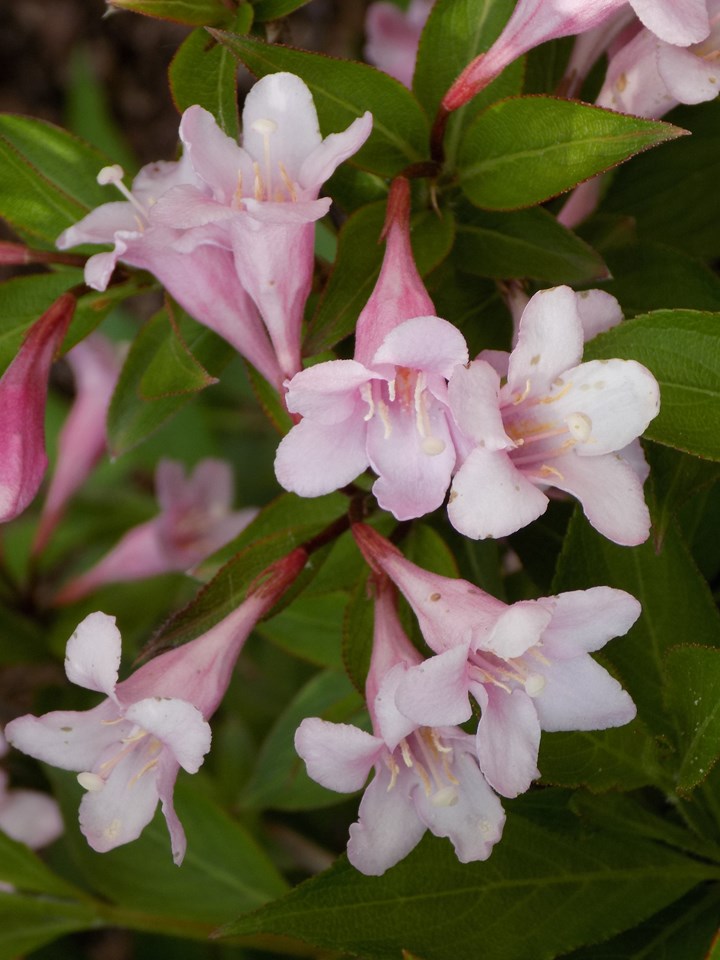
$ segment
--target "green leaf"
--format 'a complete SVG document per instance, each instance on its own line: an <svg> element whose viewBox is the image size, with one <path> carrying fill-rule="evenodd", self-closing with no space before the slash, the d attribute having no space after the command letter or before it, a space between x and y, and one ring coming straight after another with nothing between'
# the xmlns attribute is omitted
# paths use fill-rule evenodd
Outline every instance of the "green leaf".
<svg viewBox="0 0 720 960"><path fill-rule="evenodd" d="M241 806L290 810L317 809L344 802L345 797L322 787L308 777L304 764L294 749L294 735L301 721L307 717L318 717L340 723L352 723L363 707L363 701L344 674L326 670L309 681L280 715L263 743L255 769L240 799Z"/></svg>
<svg viewBox="0 0 720 960"><path fill-rule="evenodd" d="M677 718L680 731L680 742L682 755L677 784L680 792L687 792L704 780L720 755L720 649L693 645L680 646L669 651L666 664L668 679L668 706Z"/></svg>
<svg viewBox="0 0 720 960"><path fill-rule="evenodd" d="M352 592L346 609L343 627L342 656L346 671L358 692L364 694L366 680L369 668L372 650L374 622L374 606L368 574L366 573L361 576Z"/></svg>
<svg viewBox="0 0 720 960"><path fill-rule="evenodd" d="M682 135L685 131L662 122L642 120L580 103L548 97L531 96L508 99L489 107L469 127L460 146L458 161L462 188L472 202L487 209L507 210L534 205L572 188L579 182L604 171L653 146Z"/></svg>
<svg viewBox="0 0 720 960"><path fill-rule="evenodd" d="M372 292L380 270L385 248L380 238L385 218L385 202L379 202L362 207L349 217L339 234L338 251L334 268L308 330L304 350L311 355L331 347L354 331L357 319ZM426 275L447 257L452 248L455 233L454 218L448 210L440 218L433 210L421 210L411 217L411 243L420 275Z"/></svg>
<svg viewBox="0 0 720 960"><path fill-rule="evenodd" d="M658 752L656 744L639 721L635 721L622 727L597 731L579 731L544 734L541 740L539 766L544 783L568 787L587 786L591 791L600 793L615 789L630 790L660 781Z"/></svg>
<svg viewBox="0 0 720 960"><path fill-rule="evenodd" d="M654 494L653 501L653 535L656 545L661 544L668 526L680 509L693 495L715 483L720 477L720 463L700 459L663 446L649 443L645 445L650 466Z"/></svg>
<svg viewBox="0 0 720 960"><path fill-rule="evenodd" d="M220 127L230 138L237 139L239 134L237 75L237 63L231 52L208 35L206 30L199 28L187 37L177 51L168 69L171 94L176 107L180 113L195 104L202 106L214 116ZM252 24L253 7L245 2L239 7L232 28L236 33L248 33Z"/></svg>
<svg viewBox="0 0 720 960"><path fill-rule="evenodd" d="M116 198L96 181L98 171L112 161L99 151L58 127L45 121L3 113L0 118L0 214L23 235L29 234L36 241L53 248L60 233L86 215L90 209Z"/></svg>
<svg viewBox="0 0 720 960"><path fill-rule="evenodd" d="M486 863L459 864L448 842L427 837L415 852L382 877L363 876L342 859L329 871L301 885L284 898L225 927L225 934L264 933L296 936L319 947L353 952L371 960L396 960L402 948L436 960L480 957L484 960L547 960L575 947L626 929L679 897L704 879L720 875L720 871L629 835L619 839L611 835L555 834L514 814L506 824L505 835Z"/></svg>
<svg viewBox="0 0 720 960"><path fill-rule="evenodd" d="M352 159L353 163L372 172L385 176L394 176L410 164L426 159L429 130L427 120L420 106L411 93L399 82L370 66L284 46L267 44L255 38L243 37L220 31L211 31L215 37L232 51L255 76L260 77L280 71L288 71L301 77L312 92L323 135L343 130L354 120L368 110L373 113L373 131L368 141Z"/></svg>
<svg viewBox="0 0 720 960"><path fill-rule="evenodd" d="M240 909L252 909L284 893L287 887L267 856L240 824L229 817L195 786L181 780L175 787L175 805L188 839L187 853L180 869L173 863L167 827L159 809L138 840L102 854L92 851L77 827L77 804L82 792L73 774L52 770L50 774L63 807L68 828L66 839L71 855L86 881L94 890L124 910L123 925L193 937L207 937L215 926Z"/></svg>
<svg viewBox="0 0 720 960"><path fill-rule="evenodd" d="M0 881L7 883L20 890L28 892L51 894L61 897L76 897L79 893L72 885L52 872L26 845L13 840L0 830Z"/></svg>
<svg viewBox="0 0 720 960"><path fill-rule="evenodd" d="M632 548L618 546L602 537L576 512L570 525L558 566L553 592L588 588L601 584L625 590L640 600L643 612L639 620L627 635L613 640L603 648L603 654L618 670L621 681L637 705L640 718L652 734L675 736L677 729L675 718L668 714L664 700L664 690L667 679L665 657L669 649L686 637L709 646L716 645L720 636L720 621L705 582L698 572L674 527L669 528L661 549L657 554L651 542Z"/></svg>
<svg viewBox="0 0 720 960"><path fill-rule="evenodd" d="M348 600L347 593L339 591L322 595L301 595L279 614L259 626L258 632L287 652L317 665L342 669L341 642L343 620Z"/></svg>
<svg viewBox="0 0 720 960"><path fill-rule="evenodd" d="M214 25L227 25L233 16L232 7L221 0L109 0L112 6L152 17L193 26Z"/></svg>
<svg viewBox="0 0 720 960"><path fill-rule="evenodd" d="M609 212L630 215L636 222L638 234L641 239L667 243L687 253L706 259L720 257L720 231L716 228L720 218L720 193L716 188L720 178L720 101L679 108L671 114L678 125L691 131L692 135L668 145L661 153L642 157L617 171L602 206Z"/></svg>
<svg viewBox="0 0 720 960"><path fill-rule="evenodd" d="M502 279L527 278L558 284L573 284L608 278L608 269L600 255L576 235L561 225L553 215L541 207L509 213L481 211L467 206L458 221L457 240L453 255L459 268L475 275Z"/></svg>
<svg viewBox="0 0 720 960"><path fill-rule="evenodd" d="M255 0L255 18L259 21L269 21L281 18L307 4L311 0Z"/></svg>
<svg viewBox="0 0 720 960"><path fill-rule="evenodd" d="M648 367L660 384L661 406L658 416L645 431L648 438L689 453L714 460L720 460L720 382L717 371L720 367L720 315L686 310L663 311L636 317L597 337L586 347L584 360L616 357L636 360Z"/></svg>
<svg viewBox="0 0 720 960"><path fill-rule="evenodd" d="M99 927L104 925L91 905L46 897L31 897L4 892L0 896L0 960L16 960L27 953L68 933Z"/></svg>
<svg viewBox="0 0 720 960"><path fill-rule="evenodd" d="M156 314L146 323L134 341L126 359L111 402L108 418L108 439L114 457L126 452L144 440L189 402L193 395L216 380L204 370L206 365L217 375L234 355L232 348L218 336L183 314L176 325L165 308Z"/></svg>

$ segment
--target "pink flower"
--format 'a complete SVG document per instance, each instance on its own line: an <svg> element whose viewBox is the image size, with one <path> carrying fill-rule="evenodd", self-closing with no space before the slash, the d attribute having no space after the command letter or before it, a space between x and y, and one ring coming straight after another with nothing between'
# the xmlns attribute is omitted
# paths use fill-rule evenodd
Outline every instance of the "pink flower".
<svg viewBox="0 0 720 960"><path fill-rule="evenodd" d="M186 230L200 242L213 242L233 252L239 278L262 316L283 374L290 377L301 369L300 335L305 303L311 287L314 261L314 231L312 223L326 214L332 201L328 198L318 199L319 189L340 163L356 152L370 135L373 117L367 112L344 131L322 139L311 92L299 77L283 72L264 76L249 92L243 110L243 147L239 146L219 129L213 117L199 106L190 107L181 118L180 137L199 184L181 185L164 195L153 212L153 221Z"/></svg>
<svg viewBox="0 0 720 960"><path fill-rule="evenodd" d="M414 264L409 236L409 188L406 180L394 181L388 208L387 246L380 277L357 323L355 359L324 362L301 372L290 381L286 400L288 409L304 417L279 444L275 464L276 476L283 487L302 496L317 496L344 486L370 466L379 476L372 489L380 505L400 519L414 518L437 508L444 499L456 458L447 402L447 380L457 365L467 362L467 347L461 333L446 321L432 315L435 311Z"/></svg>
<svg viewBox="0 0 720 960"><path fill-rule="evenodd" d="M2 454L0 461L0 522L6 522L20 515L35 497L47 466L44 425L49 372L55 355L61 344L75 308L76 301L72 293L66 293L57 300L29 330L19 352L0 378L0 447Z"/></svg>
<svg viewBox="0 0 720 960"><path fill-rule="evenodd" d="M255 508L232 512L233 486L231 467L224 461L207 458L200 462L187 480L180 462L161 460L156 471L156 489L161 511L156 517L129 530L114 547L91 569L65 586L55 598L55 603L66 604L77 600L107 583L141 579L172 571L186 572L238 535L256 514Z"/></svg>
<svg viewBox="0 0 720 960"><path fill-rule="evenodd" d="M38 849L53 843L63 832L64 826L58 806L54 799L40 791L21 789L8 789L8 775L0 769L0 830L16 841L23 843L33 849ZM6 754L8 747L2 730L0 730L0 758Z"/></svg>
<svg viewBox="0 0 720 960"><path fill-rule="evenodd" d="M416 846L427 829L439 837L449 837L461 863L487 859L502 833L505 816L502 807L480 771L474 753L473 738L455 727L419 725L402 716L394 705L395 690L420 657L404 633L397 616L393 594L388 584L379 584L375 607L375 623L372 658L366 688L373 735L350 725L330 723L317 718L304 719L295 736L296 751L305 760L309 775L328 789L350 793L362 788L371 769L376 772L360 803L358 821L349 828L348 859L364 874L380 875L404 857Z"/></svg>
<svg viewBox="0 0 720 960"><path fill-rule="evenodd" d="M159 799L171 837L173 859L180 865L186 849L185 834L173 807L172 792L180 766L191 774L197 771L210 747L211 733L208 720L218 706L228 686L235 661L256 621L273 605L303 567L306 555L299 549L268 569L267 576L235 611L203 635L146 663L125 681L117 683L122 643L114 618L98 612L89 615L78 627L67 644L65 664L68 680L84 688L104 693L107 699L89 711L55 711L38 718L26 714L6 726L7 741L23 752L63 769L78 771L78 780L87 792L80 803L80 826L91 847L101 853L136 839L152 818Z"/></svg>
<svg viewBox="0 0 720 960"><path fill-rule="evenodd" d="M580 34L598 27L606 22L625 7L627 0L518 0L515 10L500 36L486 53L482 54L469 64L454 83L443 100L443 107L450 112L467 102L494 79L512 62L531 49L552 39ZM667 43L685 46L702 41L710 32L706 0L683 0L682 4L674 0L629 0L630 5L645 26Z"/></svg>
<svg viewBox="0 0 720 960"><path fill-rule="evenodd" d="M48 490L33 547L34 552L40 552L48 541L65 510L67 503L75 492L85 481L106 450L106 419L111 397L120 371L123 351L101 334L95 332L74 347L66 356L75 378L75 400L59 436L57 460L54 473Z"/></svg>
<svg viewBox="0 0 720 960"><path fill-rule="evenodd" d="M482 710L475 743L480 767L489 784L503 796L513 797L525 791L539 774L537 760L541 731L593 730L622 725L633 719L637 710L622 686L588 655L614 637L626 634L641 612L639 603L624 591L601 587L506 605L466 581L438 576L414 565L371 528L356 524L352 531L367 560L394 581L416 614L425 640L437 655L408 669L395 688L395 705L412 722L433 726L464 723L472 717L471 696Z"/></svg>
<svg viewBox="0 0 720 960"><path fill-rule="evenodd" d="M420 37L431 9L433 0L412 0L405 11L390 2L374 2L367 8L365 27L367 40L364 52L368 61L410 88L412 80Z"/></svg>
<svg viewBox="0 0 720 960"><path fill-rule="evenodd" d="M476 444L455 474L447 514L458 531L474 539L506 536L531 522L547 510L546 488L553 487L577 496L590 523L607 538L624 545L636 545L648 538L650 519L643 497L644 465L636 469L637 439L659 410L659 387L649 370L634 361L602 360L581 363L585 330L581 314L587 310L586 322L598 328L609 325L618 310L613 298L574 293L567 286L537 292L528 303L521 320L517 345L509 356L498 352L456 370L449 384L450 405L459 427ZM591 307L581 307L586 299Z"/></svg>

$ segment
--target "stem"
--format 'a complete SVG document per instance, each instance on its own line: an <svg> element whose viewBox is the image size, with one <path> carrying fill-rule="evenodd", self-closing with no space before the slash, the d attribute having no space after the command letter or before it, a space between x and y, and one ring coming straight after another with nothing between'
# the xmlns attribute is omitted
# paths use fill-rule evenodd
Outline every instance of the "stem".
<svg viewBox="0 0 720 960"><path fill-rule="evenodd" d="M444 144L444 137L447 124L451 112L444 108L441 104L436 115L431 131L430 140L430 151L432 159L437 165L442 165L445 159Z"/></svg>

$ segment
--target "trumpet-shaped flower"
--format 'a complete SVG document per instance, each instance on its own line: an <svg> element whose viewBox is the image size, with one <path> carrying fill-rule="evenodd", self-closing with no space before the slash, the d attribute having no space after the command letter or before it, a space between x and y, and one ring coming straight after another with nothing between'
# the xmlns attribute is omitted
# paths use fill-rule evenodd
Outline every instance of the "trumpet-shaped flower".
<svg viewBox="0 0 720 960"><path fill-rule="evenodd" d="M626 633L640 614L640 604L624 591L602 587L507 605L466 581L433 574L413 564L371 528L356 524L352 531L368 562L391 578L412 606L427 644L438 655L409 667L394 689L395 706L411 721L433 727L466 722L472 715L471 696L482 709L476 740L477 757L487 782L502 795L512 797L524 792L538 774L537 761L541 730L556 731L602 729L625 724L635 717L635 705L619 683L588 655L612 638Z"/></svg>
<svg viewBox="0 0 720 960"><path fill-rule="evenodd" d="M61 344L77 302L72 294L66 293L57 300L30 329L18 353L0 379L0 473L0 522L9 521L23 512L36 495L47 467L44 424L49 373L56 352Z"/></svg>
<svg viewBox="0 0 720 960"><path fill-rule="evenodd" d="M38 849L48 845L58 838L63 832L64 826L58 805L52 797L38 791L17 788L8 789L8 775L0 769L0 830L16 841L23 843L33 849ZM8 746L2 730L0 730L0 758L7 754Z"/></svg>
<svg viewBox="0 0 720 960"><path fill-rule="evenodd" d="M388 2L374 2L368 7L365 21L366 43L364 52L367 60L402 83L407 87L411 86L420 37L424 26L432 7L432 0L412 0L405 11Z"/></svg>
<svg viewBox="0 0 720 960"><path fill-rule="evenodd" d="M390 585L381 582L376 600L373 651L366 689L373 730L373 735L350 725L330 723L317 718L304 719L295 736L296 749L306 763L309 775L328 789L350 793L362 788L371 769L376 772L360 803L358 822L351 826L348 853L349 861L364 874L380 875L404 857L414 848L428 828L435 836L449 837L461 863L487 859L502 833L505 816L500 803L479 770L472 737L453 726L433 727L414 723L399 713L394 703L395 692L410 668L422 661L400 626Z"/></svg>
<svg viewBox="0 0 720 960"><path fill-rule="evenodd" d="M623 13L628 0L518 0L512 15L501 34L488 51L471 62L454 83L443 100L443 107L449 111L459 108L497 77L509 64L534 47L553 39L581 34L605 24L619 12ZM683 0L682 4L674 0L629 0L630 7L646 27L667 43L683 46L701 42L708 35L710 28L706 0Z"/></svg>
<svg viewBox="0 0 720 960"><path fill-rule="evenodd" d="M168 826L174 861L179 864L185 855L185 834L174 809L172 795L179 768L196 773L210 747L211 733L208 720L217 708L227 688L235 662L250 631L301 570L307 557L300 549L269 568L267 577L234 612L197 639L155 657L122 682L117 683L122 641L114 618L98 612L89 615L78 627L67 644L65 666L68 679L79 686L105 694L106 699L89 711L56 711L37 718L28 714L6 725L6 738L15 747L54 766L78 772L78 780L86 791L80 805L80 827L92 848L101 853L136 839L153 816L159 799Z"/></svg>
<svg viewBox="0 0 720 960"><path fill-rule="evenodd" d="M578 497L589 521L600 533L619 544L634 545L643 542L649 534L649 514L641 491L645 473L636 469L637 438L659 411L658 383L645 367L633 361L599 360L581 363L585 327L578 306L586 298L564 286L539 292L530 299L521 319L517 345L509 356L493 353L488 360L481 358L455 371L449 385L450 406L461 430L476 444L454 477L448 508L449 519L460 532L473 538L498 537L514 532L540 516L549 505L544 489L553 487ZM591 298L590 322L599 326L608 325L597 312L617 312L611 297L603 300Z"/></svg>
<svg viewBox="0 0 720 960"><path fill-rule="evenodd" d="M414 264L409 236L409 187L404 179L393 183L388 209L387 246L378 282L357 323L355 359L329 361L300 372L288 383L287 409L304 417L279 444L275 464L276 476L283 487L302 496L317 496L346 485L369 466L379 475L372 489L380 504L400 519L417 517L437 508L443 501L457 457L447 403L447 380L457 365L467 362L467 347L459 330L437 316Z"/></svg>
<svg viewBox="0 0 720 960"><path fill-rule="evenodd" d="M99 333L95 332L74 347L66 357L75 377L75 400L59 436L57 461L45 501L33 548L35 552L42 550L63 514L68 501L87 478L106 450L106 419L111 397L119 374L123 351Z"/></svg>
<svg viewBox="0 0 720 960"><path fill-rule="evenodd" d="M186 572L239 534L257 513L254 508L232 512L233 484L231 466L222 460L206 459L198 464L192 474L186 478L181 463L168 460L160 461L156 474L156 489L161 511L156 517L129 530L114 547L88 571L66 585L55 598L55 603L66 604L77 600L107 583L135 580L173 571Z"/></svg>

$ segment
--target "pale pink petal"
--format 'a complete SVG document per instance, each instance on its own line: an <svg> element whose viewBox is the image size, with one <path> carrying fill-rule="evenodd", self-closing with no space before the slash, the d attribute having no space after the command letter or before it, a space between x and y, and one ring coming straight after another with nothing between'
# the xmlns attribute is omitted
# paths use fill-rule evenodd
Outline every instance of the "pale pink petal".
<svg viewBox="0 0 720 960"><path fill-rule="evenodd" d="M17 789L9 792L4 798L0 796L0 830L16 841L23 843L33 849L38 849L48 845L58 838L64 832L64 824L56 801L48 795L36 791Z"/></svg>
<svg viewBox="0 0 720 960"><path fill-rule="evenodd" d="M459 532L473 539L505 536L522 528L543 514L547 508L548 498L518 470L514 466L508 455L501 451L492 452L476 447L461 466L454 479L448 504L448 515L451 523Z"/></svg>
<svg viewBox="0 0 720 960"><path fill-rule="evenodd" d="M553 659L564 660L599 649L611 639L626 634L641 613L641 606L636 599L624 591L604 586L598 586L587 590L566 592L552 598L554 605L551 621L543 633L540 652Z"/></svg>
<svg viewBox="0 0 720 960"><path fill-rule="evenodd" d="M397 689L396 702L399 710L418 725L429 726L454 725L463 723L473 715L468 696L467 656L468 644L460 644L436 656L431 657L420 664L409 669Z"/></svg>
<svg viewBox="0 0 720 960"><path fill-rule="evenodd" d="M118 201L101 205L90 212L82 219L61 233L56 242L57 247L62 250L85 243L112 243L116 231L137 232L139 227L138 213L130 202L124 201Z"/></svg>
<svg viewBox="0 0 720 960"><path fill-rule="evenodd" d="M576 305L582 324L585 343L599 334L608 330L619 324L623 319L622 309L616 298L601 289L591 289L577 293Z"/></svg>
<svg viewBox="0 0 720 960"><path fill-rule="evenodd" d="M418 46L423 24L429 12L430 4L426 2L420 6L415 0L414 7L421 6L424 17L410 16L410 10L404 11L390 2L374 2L368 7L365 20L366 42L364 53L365 57L369 62L398 80L407 87L411 86Z"/></svg>
<svg viewBox="0 0 720 960"><path fill-rule="evenodd" d="M377 626L378 609L376 605L375 611L376 623L373 644L373 656L366 686L367 697L374 729L378 732L383 741L391 751L397 747L401 740L408 736L415 730L417 723L401 712L396 701L396 696L399 686L409 672L407 662L398 662L383 673L377 692L371 702L371 689L373 682L371 675L376 662L376 652L386 638L388 634L379 634Z"/></svg>
<svg viewBox="0 0 720 960"><path fill-rule="evenodd" d="M180 125L180 137L195 172L213 192L214 198L221 204L230 204L238 186L238 178L241 173L247 185L252 183L253 172L252 163L237 144L222 131L212 115L201 107L196 105L185 110Z"/></svg>
<svg viewBox="0 0 720 960"><path fill-rule="evenodd" d="M572 449L580 457L593 457L621 450L642 433L659 411L660 400L658 384L653 375L642 364L629 360L612 359L590 361L568 370L562 376L563 384L553 388L553 414L559 419L567 421L579 413L583 419L584 435L580 439L575 432L576 446Z"/></svg>
<svg viewBox="0 0 720 960"><path fill-rule="evenodd" d="M481 706L482 714L478 727L476 744L480 767L488 782L497 792L506 797L515 797L529 788L533 779L539 776L537 761L541 730L533 701L523 690L517 689L510 694L489 684L483 687L476 686L473 691Z"/></svg>
<svg viewBox="0 0 720 960"><path fill-rule="evenodd" d="M55 711L39 717L27 715L14 720L5 727L8 743L31 756L62 769L78 771L90 770L100 755L109 747L131 731L131 724L125 722L117 724L110 722L118 719L118 707L109 700L88 711Z"/></svg>
<svg viewBox="0 0 720 960"><path fill-rule="evenodd" d="M347 848L348 859L355 868L366 875L379 876L400 861L417 845L426 829L415 812L408 793L416 781L406 769L401 769L395 784L390 790L390 774L385 764L377 764L375 778L366 789L360 804L358 822L350 825L350 837Z"/></svg>
<svg viewBox="0 0 720 960"><path fill-rule="evenodd" d="M104 291L107 287L118 260L122 252L116 249L115 251L111 252L95 254L89 258L85 265L84 278L86 284L93 289L100 291Z"/></svg>
<svg viewBox="0 0 720 960"><path fill-rule="evenodd" d="M667 43L685 46L700 42L708 35L710 28L707 9L707 0L642 0L630 0L631 5L645 26Z"/></svg>
<svg viewBox="0 0 720 960"><path fill-rule="evenodd" d="M371 467L379 476L372 488L381 508L391 512L399 520L412 519L437 509L445 499L456 457L454 448L443 410L437 401L432 401L426 411L426 436L419 435L415 410L393 405L387 415L389 430L378 415L367 424L367 452Z"/></svg>
<svg viewBox="0 0 720 960"><path fill-rule="evenodd" d="M636 716L636 708L631 698L608 672L588 655L582 655L569 660L556 661L547 667L539 666L538 671L545 677L545 685L534 701L541 727L545 731L593 730L621 726L631 721Z"/></svg>
<svg viewBox="0 0 720 960"><path fill-rule="evenodd" d="M475 442L489 450L500 450L513 447L514 443L504 430L499 398L500 384L500 377L490 364L479 359L466 366L456 367L448 383L448 398L453 415L461 431Z"/></svg>
<svg viewBox="0 0 720 960"><path fill-rule="evenodd" d="M621 545L634 546L644 542L648 538L650 527L650 516L644 500L641 482L632 467L616 454L609 454L599 457L576 457L571 450L571 455L558 459L557 464L562 476L553 476L552 485L571 494L579 499L587 519L596 530L609 539Z"/></svg>
<svg viewBox="0 0 720 960"><path fill-rule="evenodd" d="M109 697L114 697L121 657L121 636L116 624L116 618L100 612L94 612L87 616L77 627L67 642L65 660L65 670L68 678L71 682L84 688L105 693Z"/></svg>
<svg viewBox="0 0 720 960"><path fill-rule="evenodd" d="M385 749L383 741L360 729L348 724L332 723L315 717L304 719L295 734L295 748L299 756L305 761L309 777L328 789L343 793L350 793L361 789L380 751Z"/></svg>
<svg viewBox="0 0 720 960"><path fill-rule="evenodd" d="M523 313L519 328L517 344L510 356L508 371L508 385L511 391L524 395L529 380L533 393L545 390L561 373L580 362L583 350L583 329L577 304L577 294L566 285L540 291L531 298Z"/></svg>
<svg viewBox="0 0 720 960"><path fill-rule="evenodd" d="M428 797L419 784L414 790L412 796L419 818L435 836L450 838L460 863L485 860L490 856L494 844L501 839L505 818L501 803L489 786L480 770L476 759L458 738L446 742L454 748L454 756L452 766L453 774L458 780L454 802L447 804L435 804L433 795Z"/></svg>
<svg viewBox="0 0 720 960"><path fill-rule="evenodd" d="M574 229L592 214L599 204L603 180L603 176L597 176L577 185L570 194L557 215L558 222L563 226L569 229ZM585 329L585 340L591 339L589 335L583 319L583 325Z"/></svg>
<svg viewBox="0 0 720 960"><path fill-rule="evenodd" d="M409 319L399 324L388 333L373 358L373 364L389 364L423 371L427 374L434 373L448 379L458 365L462 365L468 362L468 352L464 337L456 327L446 321L434 316L424 316Z"/></svg>
<svg viewBox="0 0 720 960"><path fill-rule="evenodd" d="M192 704L184 700L155 696L134 703L124 710L124 717L159 739L188 773L196 773L210 748L211 740L211 732L209 724L204 720L200 711Z"/></svg>
<svg viewBox="0 0 720 960"><path fill-rule="evenodd" d="M178 461L162 458L156 468L154 481L156 497L162 511L172 510L175 505L183 502L186 498L186 488L190 485L186 478L183 464Z"/></svg>
<svg viewBox="0 0 720 960"><path fill-rule="evenodd" d="M302 420L281 441L275 456L275 475L281 487L302 497L318 497L344 487L367 469L368 457L365 448L365 425L363 421L349 420L329 425L314 423L310 420Z"/></svg>
<svg viewBox="0 0 720 960"><path fill-rule="evenodd" d="M358 151L368 138L372 130L373 118L371 113L365 112L362 116L353 121L345 131L331 134L305 158L300 167L297 178L301 187L316 195L320 187L334 172L339 165Z"/></svg>
<svg viewBox="0 0 720 960"><path fill-rule="evenodd" d="M286 226L309 224L320 219L327 214L332 202L331 198L322 198L310 201L299 201L290 203L286 201L256 200L252 198L246 198L242 203L248 215L259 224L288 225Z"/></svg>
<svg viewBox="0 0 720 960"><path fill-rule="evenodd" d="M641 484L644 484L648 477L650 472L650 468L648 464L641 444L639 439L635 439L628 445L617 451L617 455L619 456L630 465L640 480Z"/></svg>
<svg viewBox="0 0 720 960"><path fill-rule="evenodd" d="M173 800L173 793L178 770L178 764L170 755L165 753L161 756L158 768L156 782L158 794L170 836L172 856L175 864L180 866L184 858L187 846L187 842L185 832L175 810Z"/></svg>
<svg viewBox="0 0 720 960"><path fill-rule="evenodd" d="M238 210L207 195L191 184L181 184L174 187L161 197L152 207L149 212L149 218L152 225L181 230L217 223L221 225L223 221L227 221L239 214Z"/></svg>
<svg viewBox="0 0 720 960"><path fill-rule="evenodd" d="M673 98L682 104L695 104L717 98L720 85L720 69L717 58L706 59L691 51L666 44L658 43L657 64L658 72Z"/></svg>
<svg viewBox="0 0 720 960"><path fill-rule="evenodd" d="M318 423L333 424L345 420L356 412L359 399L358 390L374 376L365 366L353 360L334 360L318 364L300 372L293 377L287 386L286 400L289 411L309 418Z"/></svg>
<svg viewBox="0 0 720 960"><path fill-rule="evenodd" d="M518 601L507 607L500 615L489 633L473 645L474 651L487 651L507 660L520 656L533 646L537 644L553 616L552 602L528 600L530 601Z"/></svg>
<svg viewBox="0 0 720 960"><path fill-rule="evenodd" d="M225 515L230 511L234 496L234 483L232 466L226 461L216 458L205 458L197 464L188 479L188 485L190 496L193 502L207 511L209 518L219 515Z"/></svg>
<svg viewBox="0 0 720 960"><path fill-rule="evenodd" d="M300 78L290 73L279 72L262 77L250 90L243 108L243 147L260 166L261 175L270 181L267 194L274 196L273 184L282 187L281 164L292 181L297 181L304 161L321 143L317 114L310 90Z"/></svg>

